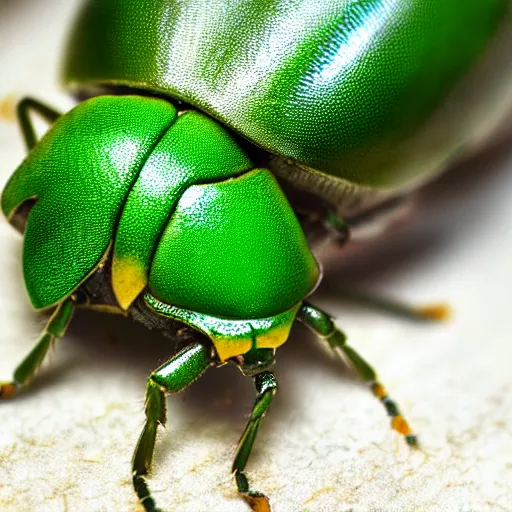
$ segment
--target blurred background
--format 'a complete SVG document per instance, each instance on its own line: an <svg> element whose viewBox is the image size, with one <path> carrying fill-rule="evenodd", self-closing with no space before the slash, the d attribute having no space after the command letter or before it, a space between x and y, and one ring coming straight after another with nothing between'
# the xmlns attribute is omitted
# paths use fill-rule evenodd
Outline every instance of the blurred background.
<svg viewBox="0 0 512 512"><path fill-rule="evenodd" d="M383 409L353 375L318 349L309 333L295 329L289 342L279 351L277 373L281 388L261 431L247 471L253 485L270 496L276 512L307 511L512 511L512 379L511 375L512 285L512 136L508 136L451 170L416 196L412 216L399 230L349 254L332 247L325 255L325 285L319 289L314 302L333 314L351 342L375 367L421 438L422 450L412 453L390 429ZM28 393L11 403L0 403L0 512L141 510L130 487L130 458L143 421L143 401L146 376L174 350L167 341L124 318L80 312ZM154 465L153 494L163 509L185 511L246 511L246 505L237 498L230 474L233 452L254 400L251 382L229 366L210 372L183 394L168 399L168 428L160 433ZM24 157L24 146L14 119L14 103L27 94L65 111L75 103L58 84L60 52L79 0L1 0L0 7L0 187ZM21 238L4 220L0 220L0 380L9 379L16 364L28 352L46 320L32 311L25 293L21 271ZM338 300L336 288L348 283L371 292L418 304L448 301L455 313L446 324L416 324L356 307Z"/></svg>

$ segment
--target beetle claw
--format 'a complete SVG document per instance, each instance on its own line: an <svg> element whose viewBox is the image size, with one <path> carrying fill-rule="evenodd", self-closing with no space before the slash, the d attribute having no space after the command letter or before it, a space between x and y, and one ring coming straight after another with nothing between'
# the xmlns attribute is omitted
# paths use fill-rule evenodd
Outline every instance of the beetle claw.
<svg viewBox="0 0 512 512"><path fill-rule="evenodd" d="M246 493L240 493L240 495L249 506L253 512L271 512L271 509L269 499L264 495L258 492L250 491Z"/></svg>
<svg viewBox="0 0 512 512"><path fill-rule="evenodd" d="M0 382L0 399L8 399L12 398L16 395L18 390L18 386L15 383L11 382Z"/></svg>
<svg viewBox="0 0 512 512"><path fill-rule="evenodd" d="M249 489L249 483L245 474L241 470L237 469L235 472L235 478L237 485L239 494L249 506L253 512L271 512L271 509L269 500L266 496L259 492L255 491Z"/></svg>

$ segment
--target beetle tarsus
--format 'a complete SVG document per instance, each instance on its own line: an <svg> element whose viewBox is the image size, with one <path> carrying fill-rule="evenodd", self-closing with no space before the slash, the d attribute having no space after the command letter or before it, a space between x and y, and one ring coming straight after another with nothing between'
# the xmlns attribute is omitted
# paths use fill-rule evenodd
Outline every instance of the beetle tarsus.
<svg viewBox="0 0 512 512"><path fill-rule="evenodd" d="M419 441L416 435L408 435L404 437L408 445L413 448L419 448Z"/></svg>
<svg viewBox="0 0 512 512"><path fill-rule="evenodd" d="M15 397L17 394L19 389L19 385L14 382L3 382L1 383L0 384L0 399L9 399Z"/></svg>
<svg viewBox="0 0 512 512"><path fill-rule="evenodd" d="M260 422L266 413L273 399L277 390L277 382L273 373L269 371L264 371L253 376L257 394L253 410L245 429L239 441L232 469L235 475L238 491L241 496L251 508L255 512L270 512L270 505L267 497L256 491L250 490L248 480L243 470L244 470L251 452L259 428Z"/></svg>
<svg viewBox="0 0 512 512"><path fill-rule="evenodd" d="M144 508L146 512L163 512L155 506L156 504L152 496L144 476L140 475L135 470L133 473L133 486L138 497L140 502Z"/></svg>
<svg viewBox="0 0 512 512"><path fill-rule="evenodd" d="M442 322L446 321L450 319L452 315L452 311L451 307L447 304L431 304L425 306L419 307L415 310L419 318L425 320L425 321Z"/></svg>
<svg viewBox="0 0 512 512"><path fill-rule="evenodd" d="M239 470L235 470L235 478L239 494L254 512L270 512L271 510L269 501L266 496L259 492L250 490L248 480L245 474Z"/></svg>
<svg viewBox="0 0 512 512"><path fill-rule="evenodd" d="M369 382L372 392L381 402L384 406L391 420L391 426L393 430L404 436L406 443L410 446L415 448L419 447L419 442L417 436L413 434L408 423L401 414L398 406L394 400L389 397L384 386L377 381Z"/></svg>

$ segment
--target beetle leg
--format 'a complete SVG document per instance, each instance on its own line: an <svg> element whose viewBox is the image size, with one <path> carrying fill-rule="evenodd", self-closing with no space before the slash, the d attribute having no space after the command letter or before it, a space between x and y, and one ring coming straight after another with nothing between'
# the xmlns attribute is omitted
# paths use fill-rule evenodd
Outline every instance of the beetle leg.
<svg viewBox="0 0 512 512"><path fill-rule="evenodd" d="M326 287L324 285L323 289L332 292L338 297L361 306L385 313L394 315L409 320L421 322L440 322L449 319L451 312L450 307L445 304L431 304L423 306L412 306L390 298L377 296L359 291L349 287L339 287L333 288L332 286Z"/></svg>
<svg viewBox="0 0 512 512"><path fill-rule="evenodd" d="M35 375L49 350L56 338L62 337L65 333L73 312L74 307L72 299L66 299L64 302L60 303L49 320L42 334L36 344L31 351L18 366L15 370L12 382L0 383L0 399L10 398L16 395Z"/></svg>
<svg viewBox="0 0 512 512"><path fill-rule="evenodd" d="M391 419L391 425L393 429L404 436L407 443L413 447L418 447L418 442L417 437L413 434L407 422L401 414L398 406L388 395L386 390L383 385L379 382L375 371L353 348L346 344L346 337L344 333L337 328L332 318L326 313L308 303L304 303L298 314L298 319L306 325L318 336L326 340L333 349L339 351L343 357L355 371L362 380L370 386L372 392L382 403Z"/></svg>
<svg viewBox="0 0 512 512"><path fill-rule="evenodd" d="M339 245L342 245L349 241L350 235L350 229L348 223L341 217L337 213L334 209L328 208L323 215L323 222L328 231L333 232L336 236L336 240Z"/></svg>
<svg viewBox="0 0 512 512"><path fill-rule="evenodd" d="M181 391L200 377L213 363L205 346L199 343L194 343L187 346L149 376L147 383L145 405L146 421L134 452L132 463L132 469L133 485L142 505L147 512L157 512L157 508L146 481L145 475L150 471L154 450L156 434L158 425L165 426L166 418L165 393L175 393Z"/></svg>
<svg viewBox="0 0 512 512"><path fill-rule="evenodd" d="M25 97L17 104L17 116L27 148L30 151L36 144L37 140L37 136L30 117L30 112L35 111L36 112L51 124L57 120L62 115L50 107L30 97Z"/></svg>
<svg viewBox="0 0 512 512"><path fill-rule="evenodd" d="M239 441L232 469L235 475L238 491L254 512L270 512L270 506L267 498L260 493L249 489L249 484L246 476L243 471L251 452L258 430L260 422L270 405L277 390L277 382L273 373L266 371L254 376L254 382L257 392L257 396L252 413L245 429Z"/></svg>

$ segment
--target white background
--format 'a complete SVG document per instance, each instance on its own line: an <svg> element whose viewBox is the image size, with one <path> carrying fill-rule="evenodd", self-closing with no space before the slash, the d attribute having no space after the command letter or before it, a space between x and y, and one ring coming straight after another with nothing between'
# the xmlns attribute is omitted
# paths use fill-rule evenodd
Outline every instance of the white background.
<svg viewBox="0 0 512 512"><path fill-rule="evenodd" d="M355 346L378 368L380 375L420 435L423 451L413 453L389 427L383 408L349 372L318 349L312 337L299 328L293 331L291 339L278 353L279 392L261 431L247 471L255 488L269 494L275 511L512 511L512 264L512 137L445 175L420 197L416 214L402 231L373 243L355 256L342 257L342 251L331 251L325 277L332 284L354 282L364 289L417 303L444 300L456 311L452 321L444 325L417 325L338 302L334 293L319 292L315 302L332 312ZM0 403L0 511L141 511L131 487L130 458L143 421L144 386L148 373L173 352L168 342L126 319L81 311L28 392L11 403ZM161 507L169 511L247 511L229 475L233 454L253 402L252 383L229 365L210 372L186 392L168 399L168 429L160 433L154 467L153 493ZM60 50L76 0L3 1L0 5L0 185L4 183L24 156L24 148L12 114L13 101L29 93L65 111L74 103L57 85ZM0 378L8 380L15 366L29 350L46 320L33 312L25 294L20 265L21 238L4 220L0 220Z"/></svg>

